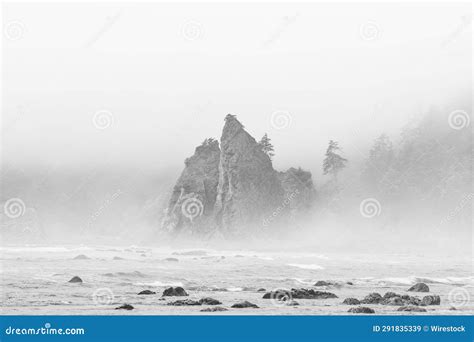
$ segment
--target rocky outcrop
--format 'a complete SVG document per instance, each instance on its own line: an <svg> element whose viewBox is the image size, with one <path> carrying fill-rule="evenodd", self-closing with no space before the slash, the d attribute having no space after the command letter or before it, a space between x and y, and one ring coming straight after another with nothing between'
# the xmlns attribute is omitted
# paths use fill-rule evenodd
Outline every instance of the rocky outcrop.
<svg viewBox="0 0 474 342"><path fill-rule="evenodd" d="M252 303L247 301L243 301L235 304L230 307L233 308L259 308L258 305Z"/></svg>
<svg viewBox="0 0 474 342"><path fill-rule="evenodd" d="M343 304L350 305L359 305L361 304L359 300L355 298L346 298L343 302Z"/></svg>
<svg viewBox="0 0 474 342"><path fill-rule="evenodd" d="M407 291L414 292L429 292L429 286L424 283L417 283L408 289Z"/></svg>
<svg viewBox="0 0 474 342"><path fill-rule="evenodd" d="M303 288L299 289L291 289L291 291L278 290L272 292L268 292L264 294L263 299L280 299L284 295L291 299L291 298L302 299L323 299L338 298L337 295L330 292L318 291L311 289L306 289Z"/></svg>
<svg viewBox="0 0 474 342"><path fill-rule="evenodd" d="M367 307L356 307L348 310L348 312L353 313L373 314L376 312L372 309Z"/></svg>
<svg viewBox="0 0 474 342"><path fill-rule="evenodd" d="M307 209L314 198L314 188L310 173L301 169L291 168L285 172L278 172L273 168L271 159L264 149L244 128L234 115L227 114L220 143L213 139L206 139L196 150L193 156L186 160L184 169L174 188L162 225L163 229L172 233L190 232L191 234L216 233L215 236L240 236L267 231L271 227L283 227L292 216L297 217L297 213Z"/></svg>
<svg viewBox="0 0 474 342"><path fill-rule="evenodd" d="M162 225L164 229L170 232L176 233L187 231L194 233L211 226L217 194L217 188L219 177L219 166L220 154L219 143L213 139L206 139L202 144L195 149L194 155L185 160L185 167L173 190L168 206L166 215Z"/></svg>
<svg viewBox="0 0 474 342"><path fill-rule="evenodd" d="M69 280L69 283L81 283L83 282L81 278L77 276L75 276Z"/></svg>
<svg viewBox="0 0 474 342"><path fill-rule="evenodd" d="M431 296L427 296L423 297L422 302L421 300L421 305L440 305L441 299L440 301L440 296L436 295L429 295Z"/></svg>
<svg viewBox="0 0 474 342"><path fill-rule="evenodd" d="M219 167L219 179L216 204L216 223L223 232L233 234L243 227L248 229L257 228L263 229L263 223L271 217L281 219L284 215L275 212L282 206L284 199L284 191L277 172L274 170L269 156L263 152L260 146L252 136L245 131L243 126L234 116L229 114L226 117L221 139L221 153ZM288 208L283 208L281 212L288 211Z"/></svg>
<svg viewBox="0 0 474 342"><path fill-rule="evenodd" d="M187 292L181 287L170 287L166 289L165 289L162 295L163 297L168 296L188 296Z"/></svg>

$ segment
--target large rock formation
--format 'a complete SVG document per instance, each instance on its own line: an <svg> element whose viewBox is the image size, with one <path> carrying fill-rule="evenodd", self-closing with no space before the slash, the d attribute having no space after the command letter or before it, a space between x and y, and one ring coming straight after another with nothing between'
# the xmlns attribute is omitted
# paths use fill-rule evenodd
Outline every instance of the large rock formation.
<svg viewBox="0 0 474 342"><path fill-rule="evenodd" d="M252 230L264 227L264 222L272 217L277 208L281 206L284 200L284 191L277 173L273 168L269 156L263 152L256 140L245 131L243 126L234 116L229 114L225 119L225 124L221 139L221 153L219 167L219 179L216 204L215 208L217 224L222 231L233 234L241 232L243 227Z"/></svg>
<svg viewBox="0 0 474 342"><path fill-rule="evenodd" d="M200 234L210 232L219 232L226 236L244 235L263 231L286 222L291 216L308 208L314 196L314 189L310 173L299 169L291 168L285 172L278 172L273 169L271 158L262 150L261 145L248 133L234 115L230 114L226 116L220 144L215 139L206 139L196 150L194 155L186 160L184 169L174 188L163 224L163 228L173 233L189 232L193 234Z"/></svg>

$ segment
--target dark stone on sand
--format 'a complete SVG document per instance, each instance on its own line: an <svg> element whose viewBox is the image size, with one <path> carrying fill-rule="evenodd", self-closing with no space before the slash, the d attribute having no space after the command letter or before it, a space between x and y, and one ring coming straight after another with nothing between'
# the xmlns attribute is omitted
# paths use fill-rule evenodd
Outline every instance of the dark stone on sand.
<svg viewBox="0 0 474 342"><path fill-rule="evenodd" d="M288 294L291 298L302 299L318 299L339 298L335 294L328 292L320 291L316 291L312 289L292 289ZM266 292L262 299L268 299L277 298L281 297L282 291L278 290L273 292ZM286 293L287 291L283 291Z"/></svg>
<svg viewBox="0 0 474 342"><path fill-rule="evenodd" d="M68 281L71 283L81 283L83 282L81 278L77 276L75 276Z"/></svg>
<svg viewBox="0 0 474 342"><path fill-rule="evenodd" d="M173 262L177 262L180 260L176 258L167 258L163 260Z"/></svg>
<svg viewBox="0 0 474 342"><path fill-rule="evenodd" d="M149 290L144 290L140 292L139 291L138 295L152 295L156 294L156 292Z"/></svg>
<svg viewBox="0 0 474 342"><path fill-rule="evenodd" d="M422 302L421 300L421 305L440 305L440 296L436 295L431 295L423 297Z"/></svg>
<svg viewBox="0 0 474 342"><path fill-rule="evenodd" d="M200 298L199 303L202 305L220 305L223 304L219 301L215 299L208 297L206 297L201 299Z"/></svg>
<svg viewBox="0 0 474 342"><path fill-rule="evenodd" d="M402 306L405 305L405 300L403 299L399 296L395 296L384 300L381 304L388 305L398 306Z"/></svg>
<svg viewBox="0 0 474 342"><path fill-rule="evenodd" d="M266 292L266 289L264 288L260 288L256 291L259 292Z"/></svg>
<svg viewBox="0 0 474 342"><path fill-rule="evenodd" d="M80 254L73 258L73 260L85 260L90 259L90 258L83 254Z"/></svg>
<svg viewBox="0 0 474 342"><path fill-rule="evenodd" d="M454 307L450 307L449 310L451 311L455 311L458 310Z"/></svg>
<svg viewBox="0 0 474 342"><path fill-rule="evenodd" d="M181 287L170 287L166 289L165 289L162 295L163 296L188 296L188 295L185 290Z"/></svg>
<svg viewBox="0 0 474 342"><path fill-rule="evenodd" d="M397 311L415 312L426 312L427 310L423 308L416 306L403 306L397 309Z"/></svg>
<svg viewBox="0 0 474 342"><path fill-rule="evenodd" d="M383 297L385 299L389 299L395 297L400 297L400 295L393 292L386 292Z"/></svg>
<svg viewBox="0 0 474 342"><path fill-rule="evenodd" d="M212 307L203 309L199 310L202 312L217 312L228 311L228 309L223 307Z"/></svg>
<svg viewBox="0 0 474 342"><path fill-rule="evenodd" d="M175 306L198 306L202 304L198 301L193 300L189 299L184 299L186 300L179 300L172 302L171 302L166 305Z"/></svg>
<svg viewBox="0 0 474 342"><path fill-rule="evenodd" d="M260 308L257 305L247 301L243 301L235 304L230 307L234 308Z"/></svg>
<svg viewBox="0 0 474 342"><path fill-rule="evenodd" d="M132 305L128 304L124 304L120 306L115 308L115 310L132 310L135 308Z"/></svg>
<svg viewBox="0 0 474 342"><path fill-rule="evenodd" d="M367 307L363 307L359 306L360 307L350 308L348 311L348 312L353 313L373 314L376 312L372 309Z"/></svg>
<svg viewBox="0 0 474 342"><path fill-rule="evenodd" d="M353 285L353 282L347 281L349 282L346 282L347 285Z"/></svg>
<svg viewBox="0 0 474 342"><path fill-rule="evenodd" d="M314 286L329 286L334 285L334 283L325 281L319 281L315 283Z"/></svg>
<svg viewBox="0 0 474 342"><path fill-rule="evenodd" d="M286 302L285 300L285 305L290 306L297 306L301 305L296 301L292 300L287 300Z"/></svg>
<svg viewBox="0 0 474 342"><path fill-rule="evenodd" d="M350 305L359 305L360 303L360 301L358 299L354 298L346 298L343 302L343 304Z"/></svg>
<svg viewBox="0 0 474 342"><path fill-rule="evenodd" d="M113 260L123 260L125 259L117 256L115 256L114 258L113 256Z"/></svg>
<svg viewBox="0 0 474 342"><path fill-rule="evenodd" d="M381 301L382 303L383 298L379 293L371 293L365 297L361 302L363 304L379 304Z"/></svg>
<svg viewBox="0 0 474 342"><path fill-rule="evenodd" d="M408 291L413 292L429 292L429 286L424 283L417 283L408 289Z"/></svg>

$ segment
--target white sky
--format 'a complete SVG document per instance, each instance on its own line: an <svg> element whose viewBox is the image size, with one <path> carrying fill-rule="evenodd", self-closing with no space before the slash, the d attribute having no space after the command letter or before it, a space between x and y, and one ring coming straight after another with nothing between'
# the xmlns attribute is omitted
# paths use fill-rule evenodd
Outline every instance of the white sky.
<svg viewBox="0 0 474 342"><path fill-rule="evenodd" d="M276 148L275 167L282 169L292 166L301 166L317 173L329 138L339 140L349 155L353 143L365 144L384 131L394 135L410 116L432 106L439 106L472 85L472 24L466 24L473 14L470 4L325 4L149 4L10 4L3 7L3 156L6 163L85 165L109 158L117 163L149 165L153 167L182 167L185 159L206 136L219 138L226 113L235 114L257 140L267 131ZM110 110L114 119L113 125L104 130L96 130L91 119L98 110ZM271 116L274 111L288 111L292 125L280 130L272 127ZM368 41L361 29L367 23L374 24L376 38ZM21 32L19 39L12 39L10 30L16 26Z"/></svg>

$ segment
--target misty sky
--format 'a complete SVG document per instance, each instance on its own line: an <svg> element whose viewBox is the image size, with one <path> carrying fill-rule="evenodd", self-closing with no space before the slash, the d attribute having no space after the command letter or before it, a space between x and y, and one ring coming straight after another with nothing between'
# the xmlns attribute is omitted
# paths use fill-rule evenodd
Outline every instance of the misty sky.
<svg viewBox="0 0 474 342"><path fill-rule="evenodd" d="M318 173L328 139L339 139L347 154L354 153L353 144L365 144L384 131L396 138L400 128L410 117L435 106L440 106L471 86L471 71L472 10L469 4L399 4L389 5L365 4L259 4L181 4L99 5L91 3L68 5L54 4L43 5L11 4L4 7L4 25L11 25L3 38L3 161L7 163L84 166L108 159L115 164L141 164L155 168L182 167L184 158L189 157L200 142L208 137L219 138L226 113L234 113L257 140L267 131L276 147L275 167L282 169L299 165ZM94 126L93 117L99 110L112 113L113 124L101 131ZM270 119L276 111L291 117L291 124L277 130Z"/></svg>

